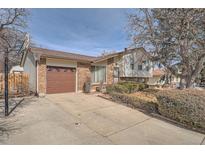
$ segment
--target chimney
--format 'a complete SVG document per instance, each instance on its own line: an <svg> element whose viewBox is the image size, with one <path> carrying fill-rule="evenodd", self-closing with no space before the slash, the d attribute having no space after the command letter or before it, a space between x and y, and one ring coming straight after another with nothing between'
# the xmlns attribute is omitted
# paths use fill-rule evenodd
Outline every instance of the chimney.
<svg viewBox="0 0 205 154"><path fill-rule="evenodd" d="M127 48L124 48L124 51L127 52Z"/></svg>

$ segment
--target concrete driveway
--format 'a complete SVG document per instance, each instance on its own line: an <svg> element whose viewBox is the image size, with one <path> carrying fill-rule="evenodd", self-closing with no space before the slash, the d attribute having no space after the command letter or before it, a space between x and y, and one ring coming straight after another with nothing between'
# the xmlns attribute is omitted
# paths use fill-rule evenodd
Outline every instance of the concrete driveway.
<svg viewBox="0 0 205 154"><path fill-rule="evenodd" d="M20 107L14 112L15 116L11 116L6 119L0 118L0 127L5 127L0 135L0 143L3 144L205 144L205 135L184 129L146 115L138 111L116 103L91 95L70 93L68 94L62 94L48 95L44 98L26 100L24 103L22 108Z"/></svg>

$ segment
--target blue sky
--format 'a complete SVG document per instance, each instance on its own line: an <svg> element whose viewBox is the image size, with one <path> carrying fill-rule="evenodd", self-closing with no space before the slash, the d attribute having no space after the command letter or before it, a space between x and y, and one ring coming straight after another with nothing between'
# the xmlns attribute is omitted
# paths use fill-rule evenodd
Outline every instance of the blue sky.
<svg viewBox="0 0 205 154"><path fill-rule="evenodd" d="M103 50L110 51L114 50L118 51L122 50L126 47L131 43L125 30L125 27L127 23L126 14L128 10L124 9L31 9L31 14L29 19L28 30L31 35L33 42L39 46L51 49L61 50L71 52L73 52L90 55L99 55Z"/></svg>

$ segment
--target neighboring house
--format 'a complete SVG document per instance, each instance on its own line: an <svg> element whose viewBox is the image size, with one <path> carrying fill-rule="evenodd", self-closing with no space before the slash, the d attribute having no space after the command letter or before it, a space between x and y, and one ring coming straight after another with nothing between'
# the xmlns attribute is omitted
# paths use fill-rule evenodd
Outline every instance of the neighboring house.
<svg viewBox="0 0 205 154"><path fill-rule="evenodd" d="M13 66L10 71L9 73L23 72L24 71L22 66L21 68L19 65L18 65L14 66ZM0 73L4 73L4 63L0 63Z"/></svg>
<svg viewBox="0 0 205 154"><path fill-rule="evenodd" d="M150 79L149 77L149 81L147 82L149 86L161 86L165 84L170 87L179 87L180 78L173 75L164 69L163 68L159 69L161 68L155 68L152 73L153 75Z"/></svg>
<svg viewBox="0 0 205 154"><path fill-rule="evenodd" d="M23 67L21 67L18 65L14 66L13 65L9 72L11 73L18 72L23 72ZM0 73L4 73L4 61L0 60Z"/></svg>
<svg viewBox="0 0 205 154"><path fill-rule="evenodd" d="M70 92L78 92L82 91L85 82L90 82L93 90L102 82L105 84L112 84L121 80L146 80L152 76L151 65L147 55L143 48L127 49L124 51L107 55L105 56L96 57L77 54L40 48L31 48L26 52L24 53L21 60L21 64L24 68L24 72L29 73L29 86L30 90L39 94L61 93Z"/></svg>
<svg viewBox="0 0 205 154"><path fill-rule="evenodd" d="M10 71L10 73L17 73L24 72L24 71L23 67L21 67L18 65L14 66L13 66Z"/></svg>
<svg viewBox="0 0 205 154"><path fill-rule="evenodd" d="M153 75L150 79L149 77L148 85L153 86L160 86L164 84L165 82L165 71L163 69L155 68L157 69L153 69L152 75Z"/></svg>

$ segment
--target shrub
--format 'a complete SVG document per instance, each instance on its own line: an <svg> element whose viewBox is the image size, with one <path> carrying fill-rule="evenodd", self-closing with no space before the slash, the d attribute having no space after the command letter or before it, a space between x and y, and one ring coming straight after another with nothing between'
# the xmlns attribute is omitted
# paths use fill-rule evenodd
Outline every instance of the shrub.
<svg viewBox="0 0 205 154"><path fill-rule="evenodd" d="M133 93L137 91L140 91L148 87L146 86L148 85L143 84L145 83L130 82L119 82L119 83L112 85L106 87L107 92L110 93L116 92L119 93Z"/></svg>
<svg viewBox="0 0 205 154"><path fill-rule="evenodd" d="M132 93L138 91L139 87L139 84L135 82L121 82L117 84L120 85L124 87L128 90L128 93Z"/></svg>
<svg viewBox="0 0 205 154"><path fill-rule="evenodd" d="M138 90L141 91L148 88L148 85L143 83L139 83L139 85Z"/></svg>
<svg viewBox="0 0 205 154"><path fill-rule="evenodd" d="M106 88L107 93L111 93L115 92L120 93L129 93L129 92L128 88L123 86L119 84L116 84L108 86Z"/></svg>
<svg viewBox="0 0 205 154"><path fill-rule="evenodd" d="M135 97L137 96L127 94L113 93L110 94L110 95L114 101L122 103L135 108L139 108L145 110L150 113L155 112L157 112L157 105L154 101L146 99Z"/></svg>
<svg viewBox="0 0 205 154"><path fill-rule="evenodd" d="M164 90L157 93L156 95L158 102L158 110L160 114L167 117L185 124L195 128L201 128L205 129L205 91L193 90Z"/></svg>

